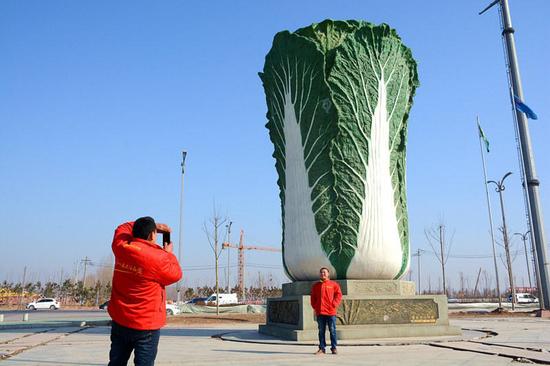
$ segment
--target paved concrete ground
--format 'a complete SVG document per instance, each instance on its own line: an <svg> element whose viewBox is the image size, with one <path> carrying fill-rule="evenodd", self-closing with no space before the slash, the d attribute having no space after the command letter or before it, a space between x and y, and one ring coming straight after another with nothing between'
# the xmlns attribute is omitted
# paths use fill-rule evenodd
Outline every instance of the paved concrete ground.
<svg viewBox="0 0 550 366"><path fill-rule="evenodd" d="M523 356L540 363L550 363L550 320L530 318L502 318L497 319L468 319L452 320L453 324L468 329L482 329L494 331L497 335L479 340L461 341L391 346L341 346L339 355L314 356L315 346L260 344L225 341L211 336L221 333L249 331L256 325L242 324L222 325L218 327L163 328L156 365L266 365L400 365L505 365L518 364ZM0 354L7 358L0 360L0 366L27 365L107 365L110 327L67 328L49 328L26 330L0 330Z"/></svg>
<svg viewBox="0 0 550 366"><path fill-rule="evenodd" d="M103 310L61 310L37 310L33 311L27 310L23 311L19 310L10 310L0 311L0 315L4 315L4 323L22 321L24 314L28 314L29 321L46 321L73 320L110 319L107 311Z"/></svg>
<svg viewBox="0 0 550 366"><path fill-rule="evenodd" d="M499 307L499 303L456 303L448 302L448 309L450 313L457 312L490 312L495 310ZM527 304L521 303L523 304L515 304L515 312L530 312L539 309L539 304L533 303ZM507 311L511 311L511 303L507 302L502 302L502 308Z"/></svg>

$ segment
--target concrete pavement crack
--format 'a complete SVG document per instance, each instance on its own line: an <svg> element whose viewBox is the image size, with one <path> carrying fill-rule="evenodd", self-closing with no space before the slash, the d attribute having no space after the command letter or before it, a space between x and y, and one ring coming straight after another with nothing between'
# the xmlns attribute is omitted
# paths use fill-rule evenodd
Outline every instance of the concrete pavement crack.
<svg viewBox="0 0 550 366"><path fill-rule="evenodd" d="M25 338L38 334L45 333L49 331L54 329L55 328L52 328L40 331L39 331L32 333L26 334L22 336L7 340L7 341L0 342L0 345L8 344Z"/></svg>

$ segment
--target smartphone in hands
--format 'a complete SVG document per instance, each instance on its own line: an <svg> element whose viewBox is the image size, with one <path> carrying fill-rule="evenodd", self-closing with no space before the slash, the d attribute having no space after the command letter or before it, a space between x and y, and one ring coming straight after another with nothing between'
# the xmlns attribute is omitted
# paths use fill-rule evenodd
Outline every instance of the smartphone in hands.
<svg viewBox="0 0 550 366"><path fill-rule="evenodd" d="M167 244L169 244L171 242L170 237L170 232L163 232L162 234L162 238L163 248L165 248Z"/></svg>

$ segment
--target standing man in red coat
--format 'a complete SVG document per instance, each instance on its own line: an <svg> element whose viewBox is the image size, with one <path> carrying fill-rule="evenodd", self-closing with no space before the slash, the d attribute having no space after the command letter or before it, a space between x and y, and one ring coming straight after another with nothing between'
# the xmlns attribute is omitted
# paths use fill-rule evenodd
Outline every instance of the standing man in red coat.
<svg viewBox="0 0 550 366"><path fill-rule="evenodd" d="M133 350L135 366L153 366L156 357L161 328L166 324L166 296L165 287L178 281L183 275L177 259L173 253L172 243L164 243L164 247L159 246L156 242L157 233L168 233L172 230L167 225L155 223L154 219L150 217L142 217L133 222L121 224L115 231L112 247L115 258L115 266L113 276L111 297L107 308L112 320L110 360L109 366L126 365Z"/></svg>
<svg viewBox="0 0 550 366"><path fill-rule="evenodd" d="M336 319L337 310L342 298L341 290L338 283L330 280L330 273L328 269L324 267L320 269L320 281L316 283L312 286L310 299L311 305L315 312L318 324L319 334L319 350L314 354L325 354L326 343L325 336L326 327L328 326L330 335L331 345L331 350L332 354L337 354Z"/></svg>

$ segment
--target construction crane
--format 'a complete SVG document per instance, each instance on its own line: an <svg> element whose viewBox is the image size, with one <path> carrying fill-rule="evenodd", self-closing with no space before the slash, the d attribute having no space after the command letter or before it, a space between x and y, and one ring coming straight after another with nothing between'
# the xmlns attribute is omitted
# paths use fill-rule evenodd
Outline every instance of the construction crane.
<svg viewBox="0 0 550 366"><path fill-rule="evenodd" d="M227 249L231 248L238 249L239 253L238 260L238 284L241 291L241 298L243 302L245 299L245 265L244 250L256 250L276 252L280 252L283 250L276 248L271 247L253 246L244 246L244 231L241 229L240 234L239 244L237 245L225 242L222 245L222 249Z"/></svg>

